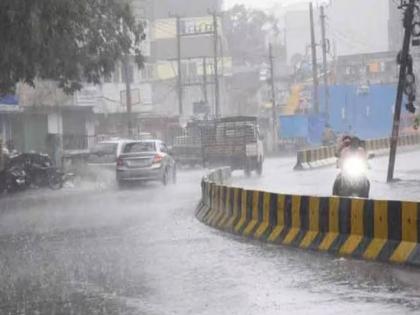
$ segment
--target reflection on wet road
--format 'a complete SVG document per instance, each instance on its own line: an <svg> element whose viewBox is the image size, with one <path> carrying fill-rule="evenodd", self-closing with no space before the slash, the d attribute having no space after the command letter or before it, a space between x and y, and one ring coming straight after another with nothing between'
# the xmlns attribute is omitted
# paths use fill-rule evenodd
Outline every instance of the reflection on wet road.
<svg viewBox="0 0 420 315"><path fill-rule="evenodd" d="M180 174L178 186L162 187L158 184L146 184L120 191L111 186L99 188L95 186L81 189L77 188L54 192L49 191L33 192L0 199L0 314L265 314L280 314L292 312L296 314L417 314L420 310L420 272L381 264L336 258L328 255L266 245L255 242L247 242L204 226L194 218L194 209L199 199L201 171L189 171Z"/></svg>

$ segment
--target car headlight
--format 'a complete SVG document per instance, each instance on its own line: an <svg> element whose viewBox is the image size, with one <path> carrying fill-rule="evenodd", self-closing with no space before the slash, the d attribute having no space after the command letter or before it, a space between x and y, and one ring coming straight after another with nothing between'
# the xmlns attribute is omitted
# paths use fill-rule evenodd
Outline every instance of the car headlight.
<svg viewBox="0 0 420 315"><path fill-rule="evenodd" d="M367 169L366 163L363 159L359 158L349 158L344 161L343 166L343 172L347 175L351 177L358 177L362 176L366 173Z"/></svg>

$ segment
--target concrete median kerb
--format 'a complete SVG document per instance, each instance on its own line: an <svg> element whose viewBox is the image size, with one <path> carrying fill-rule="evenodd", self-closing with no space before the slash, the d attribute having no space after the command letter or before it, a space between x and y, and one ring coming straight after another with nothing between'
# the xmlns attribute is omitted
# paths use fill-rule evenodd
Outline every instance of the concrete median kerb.
<svg viewBox="0 0 420 315"><path fill-rule="evenodd" d="M303 249L327 252L335 255L415 266L420 268L420 203L347 198L286 195L238 188L227 185L231 173L229 167L213 171L202 180L202 198L196 212L197 218L204 223L220 230L265 242L296 247Z"/></svg>
<svg viewBox="0 0 420 315"><path fill-rule="evenodd" d="M326 147L321 147L312 149L297 151L297 162L293 169L297 171L331 165L336 162L336 146L330 146ZM366 141L366 149L368 152L372 152L379 155L388 153L390 146L390 138L383 138L381 139L372 139ZM407 148L420 145L420 134L418 133L400 136L399 141L399 147Z"/></svg>

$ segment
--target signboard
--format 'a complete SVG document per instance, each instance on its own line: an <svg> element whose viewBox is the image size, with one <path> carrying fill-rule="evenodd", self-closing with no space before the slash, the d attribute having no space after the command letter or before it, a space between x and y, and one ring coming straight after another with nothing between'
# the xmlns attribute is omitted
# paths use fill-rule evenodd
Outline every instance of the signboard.
<svg viewBox="0 0 420 315"><path fill-rule="evenodd" d="M193 35L191 34L197 35L213 33L214 31L213 18L210 16L206 16L208 17L190 18L181 20L181 34L184 35Z"/></svg>
<svg viewBox="0 0 420 315"><path fill-rule="evenodd" d="M181 35L195 35L199 36L206 35L214 31L213 24L213 16L204 16L202 17L198 17L182 18L180 22L180 31ZM169 18L167 19L157 19L153 24L153 36L154 40L167 39L175 39L177 36L176 18ZM221 25L220 17L218 19L218 24ZM220 27L219 26L219 34L223 28Z"/></svg>
<svg viewBox="0 0 420 315"><path fill-rule="evenodd" d="M137 105L139 105L141 101L140 98L140 90L138 89L131 89L131 104L132 106ZM124 108L127 107L127 92L128 91L124 90L120 92L121 103Z"/></svg>

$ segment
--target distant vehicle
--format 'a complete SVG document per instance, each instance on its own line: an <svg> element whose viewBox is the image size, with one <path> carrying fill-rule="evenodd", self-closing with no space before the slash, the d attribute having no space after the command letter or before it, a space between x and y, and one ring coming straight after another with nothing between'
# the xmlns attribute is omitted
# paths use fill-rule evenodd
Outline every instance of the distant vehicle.
<svg viewBox="0 0 420 315"><path fill-rule="evenodd" d="M366 153L363 147L363 141L361 141L357 138L353 137L349 146L342 149L339 155L338 167L340 168L340 172L337 176L333 186L333 195L344 197L353 197L368 198L370 190L370 182L367 176L368 168L368 159L372 156L366 156Z"/></svg>
<svg viewBox="0 0 420 315"><path fill-rule="evenodd" d="M93 164L108 164L114 166L116 161L118 157L121 153L125 143L132 141L133 140L121 139L116 140L112 140L104 141L100 142L93 147L89 153L88 163Z"/></svg>
<svg viewBox="0 0 420 315"><path fill-rule="evenodd" d="M214 121L214 128L208 128L204 131L202 136L203 154L203 158L205 165L211 167L224 165L225 166L230 166L232 170L243 170L248 177L252 171L256 171L259 176L263 173L264 153L262 138L260 134L256 117L227 117Z"/></svg>
<svg viewBox="0 0 420 315"><path fill-rule="evenodd" d="M174 140L173 147L173 154L176 161L178 165L186 165L190 166L203 165L203 154L202 135L207 132L207 129L210 125L210 128L214 128L214 125L212 121L191 121L187 126Z"/></svg>
<svg viewBox="0 0 420 315"><path fill-rule="evenodd" d="M174 156L177 162L181 165L185 165L194 166L199 164L202 165L203 160L202 155L202 151L201 138L187 135L185 136L180 136L176 137L174 142L173 149Z"/></svg>
<svg viewBox="0 0 420 315"><path fill-rule="evenodd" d="M174 159L171 155L165 143L159 140L145 140L143 141L131 141L124 144L122 151L117 160L116 176L119 186L121 186L128 182L143 181L161 181L164 185L168 185L171 182L176 183L176 163Z"/></svg>

